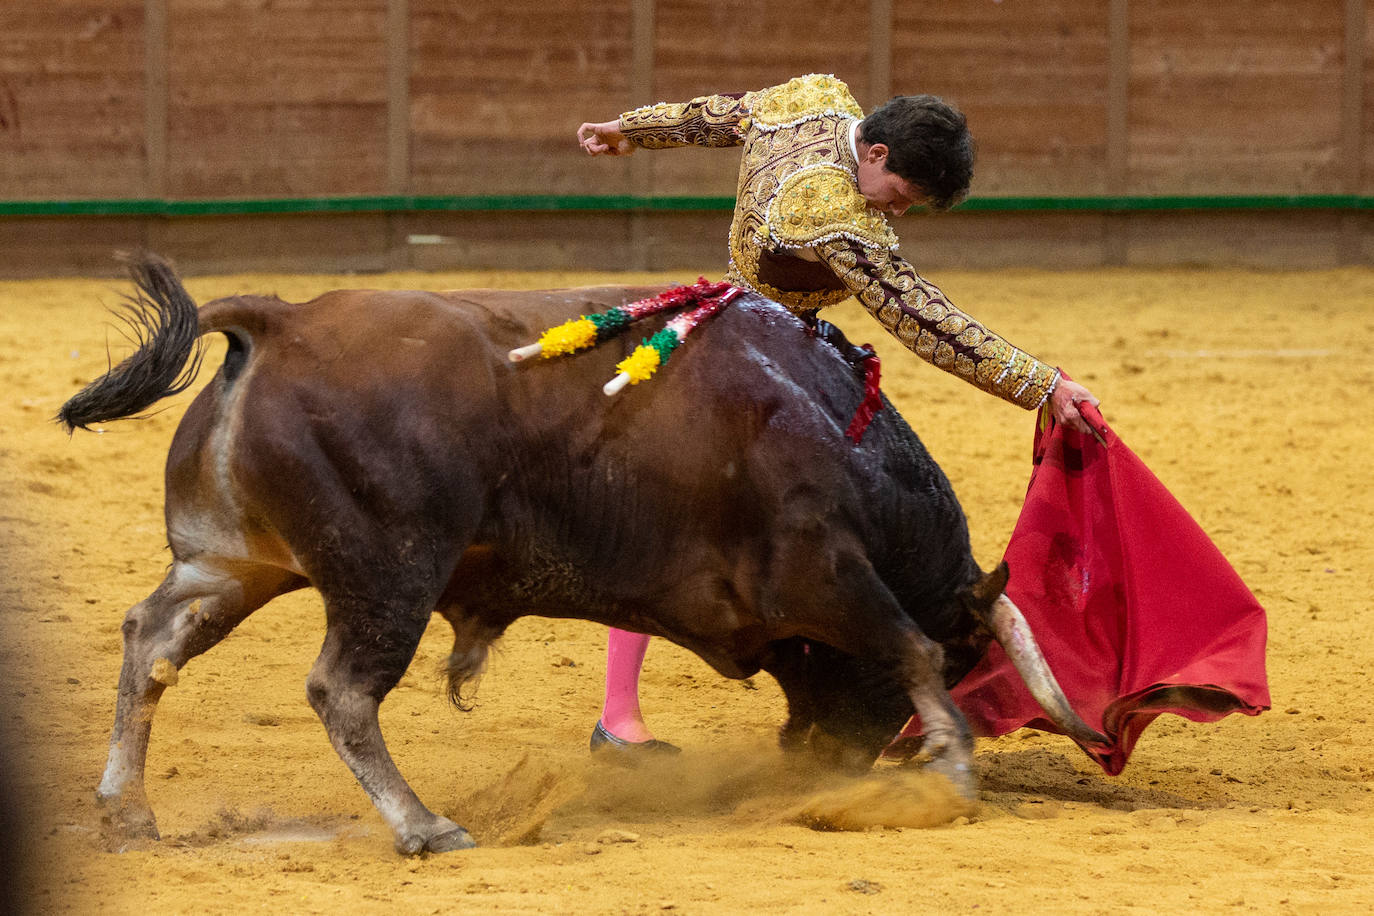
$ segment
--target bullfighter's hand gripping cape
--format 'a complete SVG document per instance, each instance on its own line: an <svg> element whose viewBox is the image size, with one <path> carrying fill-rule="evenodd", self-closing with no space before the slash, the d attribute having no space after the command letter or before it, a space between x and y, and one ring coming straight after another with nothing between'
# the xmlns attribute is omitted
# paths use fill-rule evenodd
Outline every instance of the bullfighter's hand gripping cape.
<svg viewBox="0 0 1374 916"><path fill-rule="evenodd" d="M1034 466L1023 508L1005 554L1012 575L1006 592L1026 617L1054 673L1081 718L1111 739L1109 746L1082 746L1112 776L1122 771L1142 731L1161 713L1173 713L1198 722L1214 721L1235 712L1256 715L1270 707L1264 656L1267 632L1265 611L1209 538L1153 474L1090 407L1083 411L1106 444L1055 423L1045 408L1034 441ZM953 697L977 735L996 736L1027 726L1056 732L995 642L980 664L953 689ZM920 734L919 720L913 720L903 736Z"/></svg>

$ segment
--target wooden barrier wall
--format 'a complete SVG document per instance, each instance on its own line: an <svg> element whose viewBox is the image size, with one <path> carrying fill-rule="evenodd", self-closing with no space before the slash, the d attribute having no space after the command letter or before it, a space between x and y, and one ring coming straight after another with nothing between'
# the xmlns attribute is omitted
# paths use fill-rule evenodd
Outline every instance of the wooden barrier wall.
<svg viewBox="0 0 1374 916"><path fill-rule="evenodd" d="M137 210L100 217L36 213L23 202L310 198L335 195L730 195L738 156L729 150L683 150L588 161L573 141L575 126L646 102L762 87L806 71L836 72L868 107L900 92L934 92L965 109L980 147L975 197L1342 195L1362 204L1281 211L1220 205L1150 213L1016 211L907 218L896 227L928 263L1065 265L1193 261L1315 264L1374 261L1374 138L1374 0L872 0L759 0L741 5L691 0L46 0L0 3L0 192L12 215L0 217L0 274L107 269L110 248L149 245L170 252L189 270L505 266L669 267L723 263L726 212L384 212L289 216L158 216Z"/></svg>

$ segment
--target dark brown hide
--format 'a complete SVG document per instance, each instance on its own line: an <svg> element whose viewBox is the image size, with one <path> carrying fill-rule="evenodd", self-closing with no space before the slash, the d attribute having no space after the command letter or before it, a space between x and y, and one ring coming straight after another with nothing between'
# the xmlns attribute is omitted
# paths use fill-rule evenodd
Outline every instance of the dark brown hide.
<svg viewBox="0 0 1374 916"><path fill-rule="evenodd" d="M692 337L653 380L608 399L600 388L652 324L578 356L511 364L505 355L560 321L658 292L611 287L543 292L332 292L302 305L251 296L214 301L199 311L200 333L224 332L231 342L224 365L186 413L168 455L166 513L174 565L158 591L130 610L111 757L100 790L132 832L156 830L141 787L149 724L167 676L277 594L309 584L324 596L328 624L324 647L308 679L308 694L330 737L408 853L470 846L466 831L421 805L393 764L377 728L376 707L404 673L432 612L453 623L455 679L478 671L491 641L523 614L581 618L670 638L732 678L772 670L789 698L786 744L817 747L838 764L867 766L915 708L922 716L935 766L970 793L970 737L944 686L965 672L987 639L965 602L981 574L971 557L965 521L947 480L890 404L878 414L859 446L843 435L864 388L853 367L784 308L744 295ZM192 307L167 267L149 261L139 280L153 308L170 313ZM120 366L63 409L69 425L116 418L99 412L102 385L128 384ZM161 395L153 387L131 400L152 403Z"/></svg>

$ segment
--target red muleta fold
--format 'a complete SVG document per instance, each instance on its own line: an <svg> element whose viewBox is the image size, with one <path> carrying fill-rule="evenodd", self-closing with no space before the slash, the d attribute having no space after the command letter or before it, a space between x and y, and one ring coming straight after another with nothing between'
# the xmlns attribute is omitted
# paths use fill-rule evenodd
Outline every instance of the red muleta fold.
<svg viewBox="0 0 1374 916"><path fill-rule="evenodd" d="M1157 716L1170 712L1198 722L1216 721L1234 712L1257 715L1271 706L1265 666L1267 623L1264 609L1201 528L1089 404L1079 408L1106 444L1054 422L1047 407L1042 408L1033 446L1033 470L1023 508L1004 556L1012 572L1006 593L1025 616L1053 672L1080 717L1112 739L1110 745L1082 747L1110 775L1121 773L1141 733ZM1058 733L1028 692L999 645L993 642L981 662L951 692L977 736L996 736L1027 726ZM912 720L902 736L920 734L919 720Z"/></svg>

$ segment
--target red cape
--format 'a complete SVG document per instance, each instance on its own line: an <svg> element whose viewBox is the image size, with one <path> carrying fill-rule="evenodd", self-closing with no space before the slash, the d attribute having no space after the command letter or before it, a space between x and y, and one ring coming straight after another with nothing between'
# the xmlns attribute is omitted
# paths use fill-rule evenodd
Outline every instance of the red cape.
<svg viewBox="0 0 1374 916"><path fill-rule="evenodd" d="M1265 611L1207 536L1150 471L1090 407L1083 413L1107 444L1054 423L1045 408L1035 437L1033 470L1026 500L1005 555L1012 575L1006 593L1023 612L1063 690L1082 719L1110 738L1109 746L1082 746L1112 776L1121 772L1141 732L1160 714L1169 712L1197 721L1214 721L1234 712L1256 715L1270 706L1264 658L1267 630ZM1026 726L1059 733L1030 695L996 642L982 661L951 693L977 736L1001 735ZM919 720L913 720L903 735L919 734Z"/></svg>

